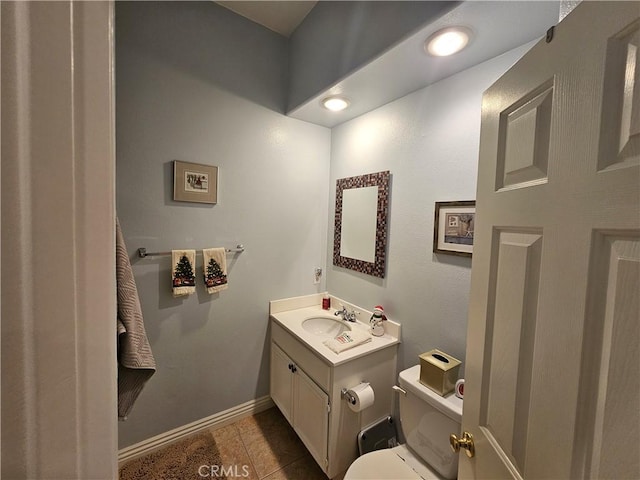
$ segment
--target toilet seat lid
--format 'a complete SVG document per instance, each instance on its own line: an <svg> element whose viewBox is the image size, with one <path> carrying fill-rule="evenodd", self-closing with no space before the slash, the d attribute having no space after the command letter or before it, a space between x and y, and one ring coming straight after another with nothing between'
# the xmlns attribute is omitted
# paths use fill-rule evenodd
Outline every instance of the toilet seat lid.
<svg viewBox="0 0 640 480"><path fill-rule="evenodd" d="M423 480L407 463L395 453L394 449L385 449L369 453L360 457L353 462L345 474L344 480Z"/></svg>

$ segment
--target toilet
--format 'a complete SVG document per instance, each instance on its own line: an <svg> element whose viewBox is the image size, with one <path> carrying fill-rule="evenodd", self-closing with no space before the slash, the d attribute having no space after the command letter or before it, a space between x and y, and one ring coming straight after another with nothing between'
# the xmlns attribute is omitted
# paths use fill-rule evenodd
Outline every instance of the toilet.
<svg viewBox="0 0 640 480"><path fill-rule="evenodd" d="M413 479L437 480L457 478L458 464L458 455L453 452L449 445L449 437L451 433L459 434L461 422L463 401L452 393L444 398L419 382L420 365L416 365L399 373L399 386L407 393L399 393L400 424L406 440L406 444L402 444L390 449L377 450L366 454L355 460L346 472L344 480L392 480Z"/></svg>

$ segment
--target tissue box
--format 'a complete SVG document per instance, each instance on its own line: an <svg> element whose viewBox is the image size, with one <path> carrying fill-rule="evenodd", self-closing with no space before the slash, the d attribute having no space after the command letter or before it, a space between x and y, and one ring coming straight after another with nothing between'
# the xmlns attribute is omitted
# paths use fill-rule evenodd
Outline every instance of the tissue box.
<svg viewBox="0 0 640 480"><path fill-rule="evenodd" d="M454 390L455 384L458 379L458 374L461 362L453 357L436 349L435 349L419 355L421 368L420 369L420 382L442 396L446 395Z"/></svg>

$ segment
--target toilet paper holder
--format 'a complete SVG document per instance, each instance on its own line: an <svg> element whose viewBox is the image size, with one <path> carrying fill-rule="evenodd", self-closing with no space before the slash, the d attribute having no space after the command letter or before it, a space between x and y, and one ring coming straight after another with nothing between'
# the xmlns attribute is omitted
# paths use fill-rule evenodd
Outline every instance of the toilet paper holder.
<svg viewBox="0 0 640 480"><path fill-rule="evenodd" d="M344 399L346 398L347 402L351 403L349 404L355 405L356 403L356 398L349 392L347 388L342 388L341 391L341 398ZM363 380L359 383L369 383L364 380Z"/></svg>
<svg viewBox="0 0 640 480"><path fill-rule="evenodd" d="M345 388L342 388L341 391L341 398L346 398L348 402L354 405L356 404L356 400L354 396Z"/></svg>

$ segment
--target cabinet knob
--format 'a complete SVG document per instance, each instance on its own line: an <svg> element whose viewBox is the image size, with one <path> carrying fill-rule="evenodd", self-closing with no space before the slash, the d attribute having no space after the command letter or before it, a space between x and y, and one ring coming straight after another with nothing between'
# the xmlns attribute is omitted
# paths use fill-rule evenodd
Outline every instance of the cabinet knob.
<svg viewBox="0 0 640 480"><path fill-rule="evenodd" d="M292 365L292 371L294 374L297 370L297 367L294 365Z"/></svg>
<svg viewBox="0 0 640 480"><path fill-rule="evenodd" d="M288 364L288 369L291 370L293 369L293 364L291 363Z"/></svg>

